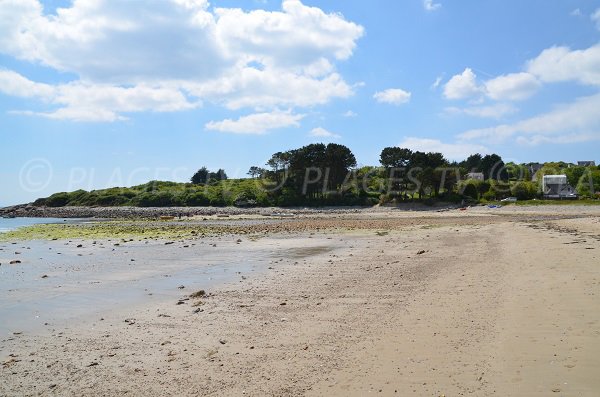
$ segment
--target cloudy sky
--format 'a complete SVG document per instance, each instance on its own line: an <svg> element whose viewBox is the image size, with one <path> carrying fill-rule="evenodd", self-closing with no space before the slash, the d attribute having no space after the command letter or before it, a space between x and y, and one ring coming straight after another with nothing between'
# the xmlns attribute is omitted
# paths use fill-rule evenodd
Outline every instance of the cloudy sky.
<svg viewBox="0 0 600 397"><path fill-rule="evenodd" d="M471 153L497 153L510 162L600 160L600 1L496 0L380 0L369 2L362 0L164 0L160 1L74 0L0 0L0 206L26 201L57 191L131 185L154 179L187 180L198 167L225 168L230 176L244 176L251 164L262 166L272 153L316 142L337 142L351 147L360 164L376 164L382 147L396 145L424 151L440 151L449 159L461 160Z"/></svg>

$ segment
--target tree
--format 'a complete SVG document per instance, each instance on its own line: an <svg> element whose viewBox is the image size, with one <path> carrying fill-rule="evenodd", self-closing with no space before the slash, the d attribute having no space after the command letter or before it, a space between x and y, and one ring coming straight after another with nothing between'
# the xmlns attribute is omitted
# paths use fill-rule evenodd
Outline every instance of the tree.
<svg viewBox="0 0 600 397"><path fill-rule="evenodd" d="M464 161L460 163L460 166L465 169L468 173L475 172L481 172L482 170L482 155L478 153L471 155Z"/></svg>
<svg viewBox="0 0 600 397"><path fill-rule="evenodd" d="M225 170L221 169L218 170L218 171L214 173L212 172L209 173L209 178L207 178L211 181L216 181L227 180L228 178L227 173L226 175Z"/></svg>
<svg viewBox="0 0 600 397"><path fill-rule="evenodd" d="M569 184L574 187L578 185L579 181L586 171L586 167L574 166L575 167L571 167L564 169L564 172L567 177L568 181Z"/></svg>
<svg viewBox="0 0 600 397"><path fill-rule="evenodd" d="M356 159L355 157L349 148L343 145L333 143L329 143L325 149L325 158L324 158L326 169L325 171L328 178L327 188L337 190L342 187L343 182L345 181L350 169L356 166Z"/></svg>
<svg viewBox="0 0 600 397"><path fill-rule="evenodd" d="M406 178L407 168L409 166L413 152L410 149L397 147L385 147L380 154L380 163L386 170L387 178L389 178L389 190L395 191L399 191L403 197L405 191L408 189Z"/></svg>
<svg viewBox="0 0 600 397"><path fill-rule="evenodd" d="M289 151L287 152L278 152L272 155L271 159L267 161L266 165L268 165L271 169L270 175L274 176L274 178L277 184L281 183L286 171L289 167L291 155Z"/></svg>
<svg viewBox="0 0 600 397"><path fill-rule="evenodd" d="M403 168L408 166L413 152L409 149L397 147L387 147L382 150L380 157L380 164L386 168Z"/></svg>
<svg viewBox="0 0 600 397"><path fill-rule="evenodd" d="M508 181L508 175L505 168L505 165L500 156L496 154L491 154L483 157L481 161L481 170L483 173L485 179L495 179L503 181Z"/></svg>
<svg viewBox="0 0 600 397"><path fill-rule="evenodd" d="M204 184L208 182L209 178L209 172L207 168L206 167L202 167L192 176L191 181L194 184Z"/></svg>
<svg viewBox="0 0 600 397"><path fill-rule="evenodd" d="M253 178L259 177L263 175L265 171L264 169L256 166L251 166L247 174L251 176Z"/></svg>
<svg viewBox="0 0 600 397"><path fill-rule="evenodd" d="M537 193L537 184L527 181L520 181L511 186L511 194L519 200L529 200L535 198Z"/></svg>
<svg viewBox="0 0 600 397"><path fill-rule="evenodd" d="M593 167L589 167L579 181L576 188L578 194L583 197L598 197L598 193L600 193L600 170L594 169Z"/></svg>

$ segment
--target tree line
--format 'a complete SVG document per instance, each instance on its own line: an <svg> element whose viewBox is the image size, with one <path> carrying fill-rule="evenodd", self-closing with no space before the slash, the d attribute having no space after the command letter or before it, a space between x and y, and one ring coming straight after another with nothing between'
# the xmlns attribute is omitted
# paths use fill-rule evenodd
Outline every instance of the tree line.
<svg viewBox="0 0 600 397"><path fill-rule="evenodd" d="M457 202L495 201L510 196L523 200L542 197L541 182L543 175L564 174L582 198L600 198L600 166L585 167L562 162L540 164L532 163L519 164L507 163L497 154L474 154L459 162L447 160L441 153L416 151L399 147L386 147L381 151L378 166L358 166L356 157L348 147L333 143L326 144L319 143L273 154L265 163L265 167L251 166L246 179L229 179L224 169L212 171L203 166L192 176L189 183L154 181L138 186L87 191L61 192L35 201L33 205L46 206L145 206L310 206L333 205L368 205L403 202L417 200L428 204L436 201Z"/></svg>

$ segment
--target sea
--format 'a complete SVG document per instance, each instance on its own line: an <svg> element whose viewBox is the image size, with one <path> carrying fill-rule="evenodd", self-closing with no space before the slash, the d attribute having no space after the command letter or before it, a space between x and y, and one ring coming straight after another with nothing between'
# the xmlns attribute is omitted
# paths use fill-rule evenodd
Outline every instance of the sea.
<svg viewBox="0 0 600 397"><path fill-rule="evenodd" d="M60 218L27 218L23 217L9 218L0 218L0 233L8 232L22 227L34 225L39 224L48 224L65 223L73 221Z"/></svg>

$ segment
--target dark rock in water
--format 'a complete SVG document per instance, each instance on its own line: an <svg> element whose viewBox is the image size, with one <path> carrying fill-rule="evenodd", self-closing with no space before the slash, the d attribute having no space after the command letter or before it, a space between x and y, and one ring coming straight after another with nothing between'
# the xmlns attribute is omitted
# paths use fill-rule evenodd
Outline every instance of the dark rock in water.
<svg viewBox="0 0 600 397"><path fill-rule="evenodd" d="M191 298L200 298L205 296L206 294L207 293L203 290L199 290L199 291L193 293L188 296Z"/></svg>
<svg viewBox="0 0 600 397"><path fill-rule="evenodd" d="M427 251L423 250L421 250L417 252L417 255L420 255L425 253Z"/></svg>
<svg viewBox="0 0 600 397"><path fill-rule="evenodd" d="M77 248L81 248L84 246L82 244L78 244L77 247Z"/></svg>
<svg viewBox="0 0 600 397"><path fill-rule="evenodd" d="M183 285L181 285L177 288L179 289L183 289L186 287Z"/></svg>
<svg viewBox="0 0 600 397"><path fill-rule="evenodd" d="M45 274L40 277L43 279L48 278L48 275L45 275Z"/></svg>
<svg viewBox="0 0 600 397"><path fill-rule="evenodd" d="M8 263L12 264L19 264L23 263L19 260L13 260Z"/></svg>

